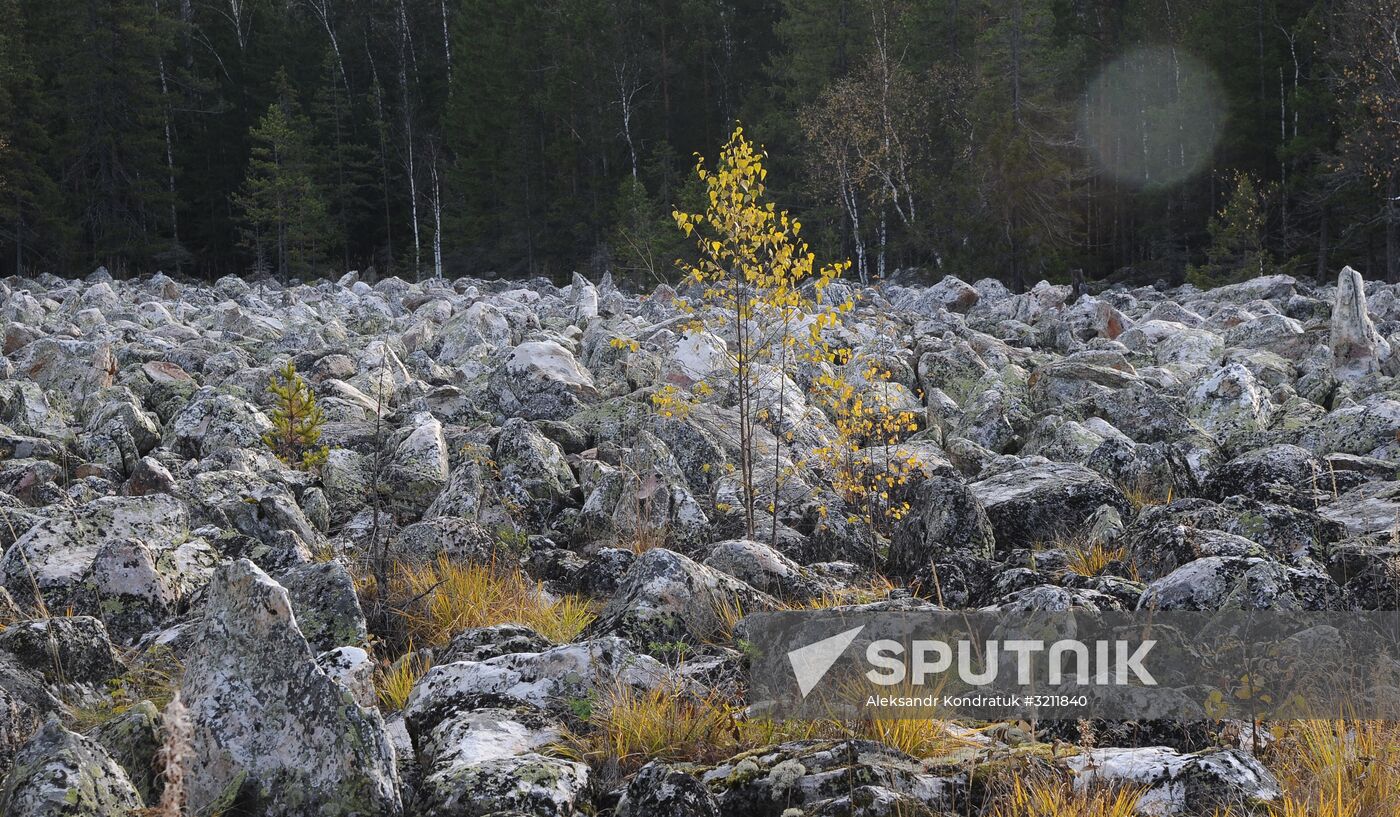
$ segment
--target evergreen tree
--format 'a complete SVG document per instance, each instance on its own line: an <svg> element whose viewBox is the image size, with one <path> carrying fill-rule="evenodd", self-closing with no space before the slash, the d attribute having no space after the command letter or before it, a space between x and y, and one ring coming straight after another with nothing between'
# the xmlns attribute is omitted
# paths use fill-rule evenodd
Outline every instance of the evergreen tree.
<svg viewBox="0 0 1400 817"><path fill-rule="evenodd" d="M81 254L88 263L106 263L115 269L146 262L169 228L169 192L161 182L167 177L158 68L161 56L173 43L175 27L149 0L87 0L73 3L27 3L26 17L43 35L48 84L44 91L54 103L53 118L48 121L57 175L66 199L66 213L79 229Z"/></svg>
<svg viewBox="0 0 1400 817"><path fill-rule="evenodd" d="M1271 189L1261 190L1254 179L1247 173L1236 171L1231 176L1231 193L1226 203L1210 222L1208 228L1211 241L1207 251L1207 262L1203 266L1190 268L1187 279L1198 286L1205 288L1269 274L1274 271L1274 260L1265 245L1266 205Z"/></svg>
<svg viewBox="0 0 1400 817"><path fill-rule="evenodd" d="M25 40L26 26L17 0L0 0L0 19L11 21L0 29L0 246L12 250L0 258L0 269L6 268L11 260L14 273L23 274L29 266L45 260L51 263L57 260L57 251L71 239L71 232L65 228L59 191L46 165L53 152L43 124L47 104L39 86L40 80Z"/></svg>
<svg viewBox="0 0 1400 817"><path fill-rule="evenodd" d="M253 145L243 189L236 199L245 227L245 243L254 255L256 268L273 272L283 277L308 273L324 258L323 253L332 240L333 230L325 202L313 178L315 158L306 137L310 130L309 122L298 111L284 74L281 78L284 97L271 105L250 135Z"/></svg>

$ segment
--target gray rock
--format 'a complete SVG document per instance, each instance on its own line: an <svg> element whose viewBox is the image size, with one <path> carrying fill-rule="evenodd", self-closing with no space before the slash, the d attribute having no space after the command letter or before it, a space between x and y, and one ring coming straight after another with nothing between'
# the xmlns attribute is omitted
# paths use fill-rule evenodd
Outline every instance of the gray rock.
<svg viewBox="0 0 1400 817"><path fill-rule="evenodd" d="M210 561L207 543L190 536L188 512L183 504L171 496L160 494L142 497L103 497L33 525L0 559L0 573L4 586L23 607L35 606L35 587L48 610L62 611L71 607L76 612L102 616L111 611L103 605L103 597L152 599L158 608L204 583ZM129 545L130 540L139 540L140 546ZM113 570L119 565L129 569Z"/></svg>
<svg viewBox="0 0 1400 817"><path fill-rule="evenodd" d="M504 495L518 507L525 518L537 526L566 504L569 496L578 485L561 449L532 424L517 416L505 422L496 441L495 459Z"/></svg>
<svg viewBox="0 0 1400 817"><path fill-rule="evenodd" d="M0 649L13 654L23 666L43 676L50 684L59 685L73 683L99 687L109 680L123 673L126 668L121 655L115 650L101 621L87 616L69 616L21 622L10 626L0 633Z"/></svg>
<svg viewBox="0 0 1400 817"><path fill-rule="evenodd" d="M1128 501L1119 490L1093 471L1078 465L1034 461L971 484L971 493L985 510L994 532L998 550L1005 551L1014 548L1048 543L1081 532L1087 521L1100 506L1107 504L1125 514L1131 509Z"/></svg>
<svg viewBox="0 0 1400 817"><path fill-rule="evenodd" d="M1344 525L1349 534L1358 535L1377 533L1394 534L1400 519L1400 481L1384 481L1364 484L1335 498L1317 510L1323 517Z"/></svg>
<svg viewBox="0 0 1400 817"><path fill-rule="evenodd" d="M922 481L911 501L911 510L897 525L892 536L886 566L886 571L895 576L911 576L930 563L951 553L963 553L979 557L991 557L996 545L995 532L986 511L973 491L956 479L943 477Z"/></svg>
<svg viewBox="0 0 1400 817"><path fill-rule="evenodd" d="M344 565L337 561L303 565L280 575L277 580L287 591L298 627L313 652L320 653L341 646L360 646L368 641L367 625L355 588L354 579Z"/></svg>
<svg viewBox="0 0 1400 817"><path fill-rule="evenodd" d="M50 720L20 751L0 793L0 812L12 817L122 817L145 805L125 772L97 742L64 729L56 720Z"/></svg>
<svg viewBox="0 0 1400 817"><path fill-rule="evenodd" d="M156 762L164 738L161 725L161 715L150 701L142 701L100 725L88 735L105 749L110 756L124 771L144 802L151 804L158 802L165 783Z"/></svg>
<svg viewBox="0 0 1400 817"><path fill-rule="evenodd" d="M556 645L526 626L515 624L499 624L486 627L471 628L456 635L447 646L436 652L436 663L448 664L460 661L479 662L504 655L520 653L541 653Z"/></svg>
<svg viewBox="0 0 1400 817"><path fill-rule="evenodd" d="M199 390L173 420L168 430L167 445L181 455L193 458L206 457L220 450L242 448L263 449L262 436L272 428L271 422L265 414L249 403L233 395L207 387Z"/></svg>
<svg viewBox="0 0 1400 817"><path fill-rule="evenodd" d="M1207 556L1190 562L1148 585L1139 602L1139 610L1194 610L1198 611L1228 609L1259 610L1267 609L1306 610L1328 609L1340 599L1340 589L1324 574L1286 567L1266 559L1232 556Z"/></svg>
<svg viewBox="0 0 1400 817"><path fill-rule="evenodd" d="M949 770L944 775L925 769L917 760L897 750L872 741L797 741L738 755L704 772L701 778L715 796L721 814L754 817L779 817L789 808L836 817L894 817L900 814L938 813L952 809L968 787L967 773Z"/></svg>
<svg viewBox="0 0 1400 817"><path fill-rule="evenodd" d="M618 803L615 812L616 817L719 817L718 805L706 786L694 776L661 762L653 761L642 767L631 780Z"/></svg>
<svg viewBox="0 0 1400 817"><path fill-rule="evenodd" d="M449 477L449 457L441 423L430 414L423 412L414 416L409 423L410 432L398 445L384 467L380 480L380 491L389 510L414 517L421 516L447 484Z"/></svg>
<svg viewBox="0 0 1400 817"><path fill-rule="evenodd" d="M378 712L355 703L350 691L330 678L318 665L297 627L287 592L246 559L221 567L211 584L199 632L187 663L181 691L193 728L192 764L186 771L190 808L199 810L217 799L231 786L241 786L240 797L256 803L260 814L276 815L402 814L393 749Z"/></svg>
<svg viewBox="0 0 1400 817"><path fill-rule="evenodd" d="M492 376L492 387L503 413L528 419L564 420L597 398L597 390L590 372L579 364L572 353L555 341L528 341L517 346Z"/></svg>
<svg viewBox="0 0 1400 817"><path fill-rule="evenodd" d="M729 575L697 563L685 556L662 548L654 548L642 554L630 568L614 596L586 632L591 635L619 635L639 645L680 641L701 642L723 636L728 628L726 616L777 609L779 603L770 596Z"/></svg>
<svg viewBox="0 0 1400 817"><path fill-rule="evenodd" d="M1145 789L1138 808L1155 815L1203 814L1230 807L1261 808L1281 799L1284 794L1278 781L1259 760L1237 749L1229 749L1186 755L1164 746L1132 749L1098 749L1063 761L1076 774L1075 785L1080 788L1103 783L1141 787Z"/></svg>
<svg viewBox="0 0 1400 817"><path fill-rule="evenodd" d="M1316 490L1322 477L1322 463L1310 452L1297 446L1284 444L1265 447L1244 453L1211 471L1203 487L1205 496L1218 500L1237 495L1263 500L1285 498L1301 502L1303 507L1316 506Z"/></svg>
<svg viewBox="0 0 1400 817"><path fill-rule="evenodd" d="M716 543L702 564L734 577L756 589L782 599L794 601L803 601L820 596L825 591L832 589L832 585L813 572L804 568L766 544L747 539L734 539Z"/></svg>
<svg viewBox="0 0 1400 817"><path fill-rule="evenodd" d="M42 725L47 717L62 710L62 705L47 688L39 675L21 666L15 657L0 651L0 773L8 772L14 763L16 753Z"/></svg>
<svg viewBox="0 0 1400 817"><path fill-rule="evenodd" d="M1258 382L1250 370L1241 364L1233 363L1220 369L1200 383L1190 394L1189 415L1208 432L1222 438L1230 433L1259 431L1268 427L1274 409L1267 392Z"/></svg>
<svg viewBox="0 0 1400 817"><path fill-rule="evenodd" d="M553 707L567 713L569 700L581 700L611 684L620 683L639 689L652 689L668 681L667 669L650 656L634 652L620 638L598 638L530 653L507 654L481 661L462 661L434 666L414 687L404 711L410 734L426 734L442 722L486 703L503 701L539 708Z"/></svg>
<svg viewBox="0 0 1400 817"><path fill-rule="evenodd" d="M1338 277L1335 303L1333 307L1330 330L1330 344L1333 374L1342 382L1356 382L1364 378L1378 374L1390 363L1391 353L1390 345L1377 331L1368 313L1364 282L1360 273L1348 266L1343 268Z"/></svg>

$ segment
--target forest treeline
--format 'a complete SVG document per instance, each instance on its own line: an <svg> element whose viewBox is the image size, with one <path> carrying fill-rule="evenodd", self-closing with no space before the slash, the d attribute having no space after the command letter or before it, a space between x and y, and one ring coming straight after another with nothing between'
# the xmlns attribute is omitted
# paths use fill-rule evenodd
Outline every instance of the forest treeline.
<svg viewBox="0 0 1400 817"><path fill-rule="evenodd" d="M823 257L851 259L863 279L914 266L932 275L997 276L1015 285L1045 277L1182 277L1209 283L1276 270L1320 276L1344 263L1400 281L1400 0L341 0L0 0L0 245L0 272L80 274L101 263L119 273L319 275L372 266L382 275L559 275L605 269L641 279L669 276L687 247L670 213L696 204L695 153L712 157L738 121L769 152L769 192L795 213Z"/></svg>

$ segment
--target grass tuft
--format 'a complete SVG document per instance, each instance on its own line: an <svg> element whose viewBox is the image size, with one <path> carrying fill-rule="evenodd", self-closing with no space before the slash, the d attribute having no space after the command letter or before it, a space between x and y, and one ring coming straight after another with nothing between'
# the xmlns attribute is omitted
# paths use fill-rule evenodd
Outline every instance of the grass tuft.
<svg viewBox="0 0 1400 817"><path fill-rule="evenodd" d="M1097 787L1076 789L1071 779L1060 779L1045 774L1013 778L1005 792L995 799L989 817L1129 817L1136 817L1143 790L1135 787Z"/></svg>
<svg viewBox="0 0 1400 817"><path fill-rule="evenodd" d="M1400 814L1400 724L1374 720L1309 720L1294 722L1271 749L1276 771L1286 795L1269 812L1272 817L1365 817Z"/></svg>
<svg viewBox="0 0 1400 817"><path fill-rule="evenodd" d="M106 695L95 702L73 707L71 711L73 718L71 728L75 731L84 732L123 714L141 701L150 701L157 709L165 710L175 696L184 674L184 666L171 650L162 644L145 651L122 675L107 682Z"/></svg>
<svg viewBox="0 0 1400 817"><path fill-rule="evenodd" d="M1086 547L1070 547L1065 550L1067 565L1070 570L1082 576L1091 577L1102 575L1113 563L1122 563L1128 554L1125 547L1110 548L1101 543L1095 543Z"/></svg>
<svg viewBox="0 0 1400 817"><path fill-rule="evenodd" d="M697 695L676 684L663 684L652 690L637 690L620 683L605 690L586 709L586 725L566 732L557 749L562 754L588 763L595 768L628 773L654 759L668 761L715 762L736 753L742 737L738 722L741 710L713 691Z"/></svg>
<svg viewBox="0 0 1400 817"><path fill-rule="evenodd" d="M388 665L375 668L374 683L381 709L386 712L396 712L403 709L416 683L432 667L432 662L411 648L404 656Z"/></svg>
<svg viewBox="0 0 1400 817"><path fill-rule="evenodd" d="M397 631L386 635L405 644L446 645L455 634L467 629L509 623L527 626L554 642L569 643L596 617L588 601L576 596L553 597L517 567L504 568L493 564L463 563L441 557L424 565L396 564L390 571L388 592L381 596L372 577L361 581L361 592L388 611Z"/></svg>

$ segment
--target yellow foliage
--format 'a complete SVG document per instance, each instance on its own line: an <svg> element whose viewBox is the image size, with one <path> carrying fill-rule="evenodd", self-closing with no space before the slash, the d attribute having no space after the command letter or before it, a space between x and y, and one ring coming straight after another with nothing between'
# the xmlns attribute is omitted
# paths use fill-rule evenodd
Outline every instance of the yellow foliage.
<svg viewBox="0 0 1400 817"><path fill-rule="evenodd" d="M263 435L263 441L280 460L298 469L309 470L324 463L328 455L328 448L319 442L326 419L318 405L307 381L298 374L291 359L270 378L268 387L275 404L271 419L274 428Z"/></svg>
<svg viewBox="0 0 1400 817"><path fill-rule="evenodd" d="M918 430L918 418L914 412L896 409L888 395L889 372L872 365L863 372L865 381L875 386L864 392L844 377L824 374L817 379L817 390L834 417L836 436L830 444L816 449L815 457L831 471L832 486L850 507L860 511L850 520L862 519L878 531L885 532L911 511L909 503L897 498L900 488L908 484L918 465L917 456L899 446L908 435Z"/></svg>
<svg viewBox="0 0 1400 817"><path fill-rule="evenodd" d="M703 158L697 159L696 174L705 187L708 206L704 213L672 212L678 228L696 241L698 256L694 263L679 262L686 277L700 287L706 308L685 324L688 332L710 331L733 338L725 350L739 417L739 468L747 536L755 532L756 484L754 465L758 457L772 454L756 450L756 425L770 424L781 446L784 439L783 401L779 395L776 416L767 412L757 403L765 372L776 371L783 389L794 366L802 360L821 360L828 352L820 334L833 324L843 307L822 304L824 290L850 267L849 261L820 265L801 236L801 224L766 200L766 156L744 137L743 129L737 126L720 154L714 170L707 168ZM651 398L662 416L678 416L683 398L673 387L665 387ZM781 473L773 490L774 501L781 495Z"/></svg>
<svg viewBox="0 0 1400 817"><path fill-rule="evenodd" d="M445 644L457 633L465 629L507 623L526 625L550 640L563 643L572 640L596 617L588 602L577 596L550 597L540 585L517 568L504 568L489 564L461 563L442 557L423 565L395 565L389 580L389 591L380 600L388 605L403 627L405 636L413 642L437 646Z"/></svg>

